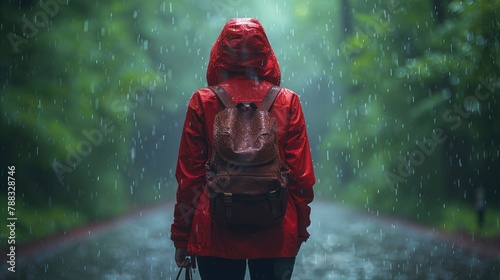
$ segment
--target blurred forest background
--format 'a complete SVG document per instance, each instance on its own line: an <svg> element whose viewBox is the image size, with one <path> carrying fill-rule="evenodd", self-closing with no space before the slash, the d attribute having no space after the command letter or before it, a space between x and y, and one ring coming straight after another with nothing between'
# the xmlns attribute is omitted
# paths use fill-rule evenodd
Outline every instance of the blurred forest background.
<svg viewBox="0 0 500 280"><path fill-rule="evenodd" d="M255 17L261 21L278 58L282 72L282 85L300 94L306 117L317 178L316 197L377 214L388 214L425 223L442 230L456 230L472 232L488 237L500 235L500 107L499 92L500 26L500 0L417 0L267 1L219 0L197 1L144 1L8 0L1 2L0 42L1 174L0 206L1 220L7 220L7 166L15 166L16 190L17 242L26 242L104 219L118 216L134 208L157 204L174 199L176 184L174 176L178 143L188 100L195 90L206 85L205 74L210 49L225 22L231 17ZM480 229L476 222L477 197L486 199L485 225ZM2 230L2 246L6 245L6 232Z"/></svg>

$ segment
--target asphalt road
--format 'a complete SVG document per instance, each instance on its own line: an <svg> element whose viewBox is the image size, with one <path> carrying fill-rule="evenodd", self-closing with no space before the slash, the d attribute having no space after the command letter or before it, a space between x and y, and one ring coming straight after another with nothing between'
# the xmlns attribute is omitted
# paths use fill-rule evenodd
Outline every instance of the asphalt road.
<svg viewBox="0 0 500 280"><path fill-rule="evenodd" d="M330 204L318 202L312 205L311 239L304 245L299 253L292 279L500 279L500 252L485 249L475 250L473 241L463 248L462 243L436 232L393 220L354 212L349 209ZM36 248L18 253L15 273L9 272L5 263L1 265L0 279L48 279L52 280L67 279L117 279L121 280L134 279L175 279L177 269L173 261L174 248L169 238L169 228L172 218L172 205L167 205L155 209L138 213L108 224L91 227ZM195 272L195 279L199 279L199 275Z"/></svg>

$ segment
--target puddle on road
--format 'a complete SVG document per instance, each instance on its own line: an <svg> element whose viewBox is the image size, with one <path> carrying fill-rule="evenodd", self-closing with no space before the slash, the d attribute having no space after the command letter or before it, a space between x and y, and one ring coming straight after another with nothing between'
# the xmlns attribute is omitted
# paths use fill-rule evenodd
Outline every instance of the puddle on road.
<svg viewBox="0 0 500 280"><path fill-rule="evenodd" d="M442 240L431 233L425 233L403 225L394 226L387 222L369 216L350 213L347 209L324 203L314 203L310 239L302 248L297 258L293 279L500 279L500 256L494 258L481 256L468 252L453 244ZM133 279L174 279L177 269L173 262L174 247L169 238L170 223L172 219L172 205L141 216L134 216L118 224L111 229L92 235L88 238L53 248L41 254L27 258L20 256L16 274L6 274L11 279L69 279L73 280L86 279L122 280ZM2 265L2 273L8 270Z"/></svg>

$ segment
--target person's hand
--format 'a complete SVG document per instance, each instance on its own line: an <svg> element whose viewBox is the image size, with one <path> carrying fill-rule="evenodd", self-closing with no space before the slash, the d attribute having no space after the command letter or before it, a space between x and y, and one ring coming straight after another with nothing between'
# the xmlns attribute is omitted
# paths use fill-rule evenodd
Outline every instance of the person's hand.
<svg viewBox="0 0 500 280"><path fill-rule="evenodd" d="M188 268L191 265L192 268L196 268L196 264L195 257L193 256L188 256L187 253L187 248L176 248L175 253L175 260L178 267L184 267Z"/></svg>

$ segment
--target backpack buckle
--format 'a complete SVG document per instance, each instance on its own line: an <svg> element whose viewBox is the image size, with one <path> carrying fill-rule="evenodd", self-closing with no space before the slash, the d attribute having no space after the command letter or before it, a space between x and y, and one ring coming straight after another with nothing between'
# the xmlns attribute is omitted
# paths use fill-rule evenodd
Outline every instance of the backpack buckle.
<svg viewBox="0 0 500 280"><path fill-rule="evenodd" d="M277 210L276 203L275 203L277 199L277 194L276 190L274 190L270 192L268 198L269 196L269 200L271 208L272 214L275 215L277 214Z"/></svg>
<svg viewBox="0 0 500 280"><path fill-rule="evenodd" d="M232 194L233 193L224 193L224 201L226 212L226 217L229 218L232 216L231 208L232 204L232 199L233 201Z"/></svg>

